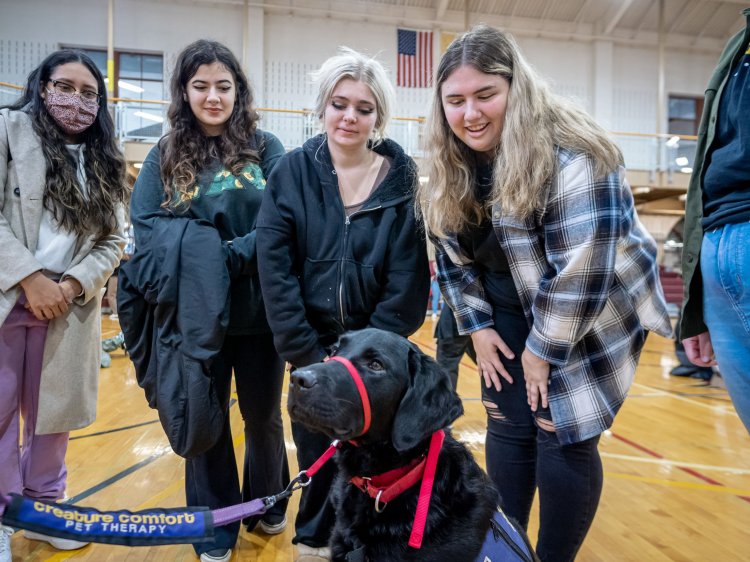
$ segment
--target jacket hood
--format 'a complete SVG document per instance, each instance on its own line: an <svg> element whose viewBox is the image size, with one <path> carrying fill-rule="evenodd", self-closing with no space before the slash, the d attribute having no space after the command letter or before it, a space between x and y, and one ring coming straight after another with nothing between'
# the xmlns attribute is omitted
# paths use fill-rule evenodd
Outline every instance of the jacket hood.
<svg viewBox="0 0 750 562"><path fill-rule="evenodd" d="M370 207L370 202L376 201L382 205L397 203L404 199L413 197L418 175L417 167L413 160L406 154L399 144L390 139L385 139L374 147L370 146L376 153L391 158L391 167L386 177L381 184L371 195L364 206ZM316 171L322 183L337 185L334 168L328 147L326 134L320 134L307 140L302 147L306 157Z"/></svg>

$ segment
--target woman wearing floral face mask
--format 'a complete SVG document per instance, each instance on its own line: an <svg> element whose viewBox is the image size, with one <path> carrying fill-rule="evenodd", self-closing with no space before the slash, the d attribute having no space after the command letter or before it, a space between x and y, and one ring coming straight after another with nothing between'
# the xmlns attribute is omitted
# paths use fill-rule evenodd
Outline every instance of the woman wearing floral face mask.
<svg viewBox="0 0 750 562"><path fill-rule="evenodd" d="M58 500L64 495L67 473L64 460L70 431L84 427L94 421L100 356L100 290L119 261L125 242L123 231L125 205L129 195L124 181L125 163L115 143L113 124L106 107L106 92L103 77L89 57L77 51L65 50L52 53L30 75L22 97L13 105L0 109L0 338L0 495L15 493L42 500ZM25 537L48 542L61 550L80 548L86 544L27 532ZM10 529L0 525L0 560L10 560ZM23 439L19 435L23 416Z"/></svg>

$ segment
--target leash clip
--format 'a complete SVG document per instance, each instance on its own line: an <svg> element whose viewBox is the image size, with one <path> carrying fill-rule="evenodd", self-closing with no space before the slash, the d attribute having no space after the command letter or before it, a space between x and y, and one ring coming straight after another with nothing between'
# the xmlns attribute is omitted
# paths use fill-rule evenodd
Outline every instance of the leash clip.
<svg viewBox="0 0 750 562"><path fill-rule="evenodd" d="M388 503L380 503L380 499L382 494L384 490L381 489L378 493L375 499L375 504L374 508L377 513L382 513L386 507Z"/></svg>
<svg viewBox="0 0 750 562"><path fill-rule="evenodd" d="M294 492L307 486L312 482L312 477L308 476L306 471L303 470L295 477L283 491L277 494L264 498L264 502L267 508L271 507L279 501L287 498L293 495Z"/></svg>

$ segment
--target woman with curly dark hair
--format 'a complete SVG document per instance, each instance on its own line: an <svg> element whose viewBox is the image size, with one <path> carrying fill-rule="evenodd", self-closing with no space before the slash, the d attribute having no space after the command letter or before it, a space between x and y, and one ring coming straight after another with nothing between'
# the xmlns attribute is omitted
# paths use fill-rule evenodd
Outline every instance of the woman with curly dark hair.
<svg viewBox="0 0 750 562"><path fill-rule="evenodd" d="M131 211L136 241L135 259L150 246L149 218L158 215L196 219L215 228L223 244L229 278L229 321L218 354L211 359L209 372L219 401L226 415L220 436L208 451L186 459L186 500L190 506L226 507L250 498L269 495L285 488L289 478L280 409L284 364L276 352L262 303L255 253L255 224L267 177L285 150L276 136L257 128L258 115L252 106L253 94L235 56L219 42L199 40L186 47L179 55L171 82L171 104L168 111L170 130L148 154L134 188ZM240 412L245 422L244 483L240 489L228 415L232 371L234 371ZM239 522L218 528L213 541L194 545L202 561L229 560L239 532ZM285 525L286 502L278 503L262 516L260 528L270 534L281 532ZM208 296L197 293L189 299L197 311ZM119 314L122 322L128 315L121 301ZM257 522L257 517L245 521L251 531ZM222 289L204 286L205 294ZM193 275L193 271L181 271L180 275ZM128 327L122 325L128 342Z"/></svg>
<svg viewBox="0 0 750 562"><path fill-rule="evenodd" d="M67 473L65 461L69 432L89 425L95 419L100 353L100 291L120 259L125 241L123 229L128 190L125 183L125 163L115 142L113 124L107 109L106 89L102 75L90 58L78 51L62 50L49 55L29 76L24 93L15 104L0 109L0 389L0 493L15 493L52 502L64 496ZM48 542L59 549L78 549L86 544L27 532L25 537ZM10 559L10 530L0 524L0 558ZM19 446L22 417L24 438Z"/></svg>

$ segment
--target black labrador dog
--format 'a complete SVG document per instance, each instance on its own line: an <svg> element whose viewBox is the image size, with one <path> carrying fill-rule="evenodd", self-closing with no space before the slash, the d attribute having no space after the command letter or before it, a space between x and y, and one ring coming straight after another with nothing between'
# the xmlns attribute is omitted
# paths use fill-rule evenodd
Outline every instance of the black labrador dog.
<svg viewBox="0 0 750 562"><path fill-rule="evenodd" d="M345 365L333 360L295 370L291 375L288 409L292 419L344 443L354 439L356 444L345 443L335 456L339 470L330 496L337 516L331 540L332 560L338 562L357 560L375 562L419 561L424 562L471 562L481 553L485 561L483 544L489 532L503 533L495 523L499 498L496 488L465 446L454 439L448 429L438 459L422 544L419 549L408 546L421 486L413 485L384 506L351 483L352 478L378 475L408 465L426 454L433 433L448 426L463 413L462 402L453 389L448 376L436 363L405 338L385 331L371 328L343 334L332 354L348 359L364 383L371 407L371 423L368 431L361 436L364 424L363 402L353 378ZM536 560L524 532L514 528L522 536L525 549L507 558L486 558L492 560Z"/></svg>

